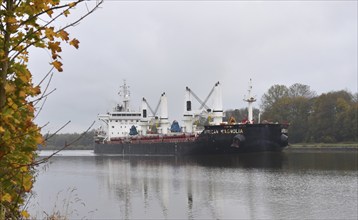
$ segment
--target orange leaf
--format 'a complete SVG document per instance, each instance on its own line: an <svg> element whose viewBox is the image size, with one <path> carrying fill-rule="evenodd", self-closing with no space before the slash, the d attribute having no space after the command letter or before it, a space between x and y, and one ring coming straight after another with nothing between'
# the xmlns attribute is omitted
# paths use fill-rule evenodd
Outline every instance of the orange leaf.
<svg viewBox="0 0 358 220"><path fill-rule="evenodd" d="M79 48L79 41L75 38L73 39L68 43L73 46L77 49Z"/></svg>
<svg viewBox="0 0 358 220"><path fill-rule="evenodd" d="M63 40L68 41L69 39L69 35L66 31L62 30L60 32L59 30L59 34L58 32L60 38Z"/></svg>
<svg viewBox="0 0 358 220"><path fill-rule="evenodd" d="M53 52L61 52L62 50L60 46L60 42L49 42L48 44L48 48Z"/></svg>
<svg viewBox="0 0 358 220"><path fill-rule="evenodd" d="M62 67L62 63L56 60L57 61L53 61L51 64L60 72L64 71L63 70Z"/></svg>
<svg viewBox="0 0 358 220"><path fill-rule="evenodd" d="M45 36L50 40L54 40L55 32L54 33L54 28L52 27L48 28L46 28L45 31Z"/></svg>
<svg viewBox="0 0 358 220"><path fill-rule="evenodd" d="M16 18L14 17L7 17L6 22L12 24L17 22Z"/></svg>

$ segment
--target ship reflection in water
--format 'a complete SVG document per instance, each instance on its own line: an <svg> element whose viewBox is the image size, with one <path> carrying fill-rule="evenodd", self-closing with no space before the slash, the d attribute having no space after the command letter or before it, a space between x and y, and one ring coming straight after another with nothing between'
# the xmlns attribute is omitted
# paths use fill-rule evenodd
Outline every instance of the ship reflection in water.
<svg viewBox="0 0 358 220"><path fill-rule="evenodd" d="M67 187L76 187L78 195L87 206L74 207L79 213L72 218L115 219L286 219L290 218L309 219L357 219L357 152L333 153L297 153L283 152L281 153L257 153L229 156L175 157L134 157L112 156L77 156L73 157L65 156L55 158L48 170L40 175L34 186L41 204L55 204L48 200L48 195L55 194ZM89 215L88 210L97 210ZM46 209L44 205L40 208Z"/></svg>

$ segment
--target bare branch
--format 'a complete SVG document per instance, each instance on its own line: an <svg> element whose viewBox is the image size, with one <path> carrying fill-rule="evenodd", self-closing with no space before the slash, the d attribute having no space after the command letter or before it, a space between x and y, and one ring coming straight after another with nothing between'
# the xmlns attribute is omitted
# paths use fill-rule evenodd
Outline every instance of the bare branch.
<svg viewBox="0 0 358 220"><path fill-rule="evenodd" d="M78 141L85 135L86 135L91 128L92 128L95 123L95 121L94 121L85 132L84 132L78 137L73 140L69 143L68 144L66 143L61 149L57 150L49 156L46 157L40 160L36 161L32 164L30 165L34 166L39 165L46 162L51 158L60 152L64 150ZM51 138L54 134L50 136Z"/></svg>
<svg viewBox="0 0 358 220"><path fill-rule="evenodd" d="M44 106L45 102L46 104L47 98L47 96L44 101L43 101L41 106L39 110L37 111L36 115L35 115L33 120L35 120L38 116L42 110Z"/></svg>
<svg viewBox="0 0 358 220"><path fill-rule="evenodd" d="M28 102L30 103L34 103L35 106L39 101L53 93L55 90L56 92L56 88L52 90L48 93L34 100Z"/></svg>
<svg viewBox="0 0 358 220"><path fill-rule="evenodd" d="M49 71L43 78L39 83L37 86L40 86L45 79L51 74L53 69L55 68L53 67L51 67L51 69Z"/></svg>
<svg viewBox="0 0 358 220"><path fill-rule="evenodd" d="M46 85L45 89L42 93L40 97L39 96L38 101L37 100L34 104L35 107L39 102L39 101L43 99L44 97L47 98L47 97L50 93L46 95L45 95L50 84L53 76L53 71L52 73L49 80Z"/></svg>
<svg viewBox="0 0 358 220"><path fill-rule="evenodd" d="M52 134L51 135L46 137L45 140L46 142L48 140L55 135L70 123L72 122L70 121L69 121L62 126L56 131Z"/></svg>

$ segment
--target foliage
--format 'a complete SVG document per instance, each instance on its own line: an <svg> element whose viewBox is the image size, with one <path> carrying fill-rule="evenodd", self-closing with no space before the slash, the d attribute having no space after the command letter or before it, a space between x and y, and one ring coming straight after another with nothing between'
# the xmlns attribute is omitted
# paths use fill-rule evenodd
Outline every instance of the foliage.
<svg viewBox="0 0 358 220"><path fill-rule="evenodd" d="M269 121L278 122L290 122L290 142L294 143L303 142L323 142L327 143L357 141L357 98L357 94L353 95L346 91L331 92L317 96L315 92L310 90L309 86L296 83L288 88L282 85L274 85L262 96L262 106L263 110L262 118Z"/></svg>
<svg viewBox="0 0 358 220"><path fill-rule="evenodd" d="M357 141L357 112L358 108L357 107L358 103L353 100L353 95L346 91L338 91L336 92L332 92L325 94L323 94L315 99L312 111L309 117L309 126L310 138L318 142L326 142L330 143L334 142L351 141Z"/></svg>
<svg viewBox="0 0 358 220"><path fill-rule="evenodd" d="M287 87L283 85L272 85L269 90L263 95L261 100L262 104L261 109L263 109L263 111L267 111L275 103L281 99L281 98L289 96L288 95L288 93L289 91Z"/></svg>
<svg viewBox="0 0 358 220"><path fill-rule="evenodd" d="M225 111L225 116L223 120L226 121L230 121L230 118L234 118L236 122L242 122L247 120L248 118L248 108L243 108L239 109L229 110ZM259 114L259 109L253 108L253 118L255 122L258 122Z"/></svg>
<svg viewBox="0 0 358 220"><path fill-rule="evenodd" d="M40 127L34 123L36 104L47 95L41 93L40 85L33 85L32 74L28 68L29 48L41 48L49 51L52 59L51 65L58 71L63 71L60 54L62 41L77 48L79 47L79 41L75 38L70 38L69 34L66 29L74 25L91 13L101 2L81 17L58 29L54 24L57 19L69 16L71 10L84 0L62 3L58 0L0 0L0 219L8 219L29 218L28 212L21 210L27 192L31 191L34 180L34 168L36 164L35 157L38 144L43 144L44 140L40 132Z"/></svg>
<svg viewBox="0 0 358 220"><path fill-rule="evenodd" d="M88 132L80 138L79 137L83 134L75 133L54 134L49 135L52 136L46 143L46 147L41 147L41 149L45 148L46 149L60 149L67 144L69 140L74 140L78 139L79 140L68 149L94 149L94 143L93 139L95 131L93 130L89 132Z"/></svg>

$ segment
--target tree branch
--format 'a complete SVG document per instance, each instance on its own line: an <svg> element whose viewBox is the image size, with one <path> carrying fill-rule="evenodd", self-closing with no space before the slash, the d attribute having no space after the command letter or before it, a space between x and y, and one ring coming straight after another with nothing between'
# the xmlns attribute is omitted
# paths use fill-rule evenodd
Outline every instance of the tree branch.
<svg viewBox="0 0 358 220"><path fill-rule="evenodd" d="M64 150L78 141L85 135L86 135L91 128L92 128L95 123L95 121L94 121L85 132L84 132L78 137L73 140L68 144L66 143L61 149L57 150L49 156L40 160L36 161L32 164L30 165L34 166L39 165L46 162L51 158L60 152ZM54 134L50 136L50 137L54 136Z"/></svg>

